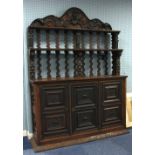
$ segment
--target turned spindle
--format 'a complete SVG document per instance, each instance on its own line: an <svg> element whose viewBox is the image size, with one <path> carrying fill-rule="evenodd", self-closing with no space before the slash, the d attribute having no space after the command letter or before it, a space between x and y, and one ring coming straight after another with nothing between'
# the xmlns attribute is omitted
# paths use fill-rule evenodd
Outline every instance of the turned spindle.
<svg viewBox="0 0 155 155"><path fill-rule="evenodd" d="M50 31L48 30L46 30L46 45L47 49L46 53L47 61L47 78L51 78L51 62L50 64L51 58L51 53L49 49L50 47Z"/></svg>
<svg viewBox="0 0 155 155"><path fill-rule="evenodd" d="M69 59L69 52L65 49L68 49L68 41L67 34L68 36L68 31L66 31L68 30L64 31L64 38L65 52L65 77L69 77L69 61L68 63Z"/></svg>
<svg viewBox="0 0 155 155"><path fill-rule="evenodd" d="M60 33L57 29L56 31L56 52L55 50L56 56L56 77L60 77L60 53L59 46L60 36L59 38Z"/></svg>

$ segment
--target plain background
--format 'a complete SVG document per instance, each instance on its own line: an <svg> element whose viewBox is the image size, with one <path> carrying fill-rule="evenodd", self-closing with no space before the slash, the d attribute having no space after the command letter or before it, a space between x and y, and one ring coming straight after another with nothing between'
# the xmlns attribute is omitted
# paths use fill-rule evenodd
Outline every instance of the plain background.
<svg viewBox="0 0 155 155"><path fill-rule="evenodd" d="M1 84L0 86L1 90L0 95L1 99L0 100L1 106L0 110L1 118L0 116L1 128L1 154L15 154L13 155L23 154L23 147L22 149L23 141L23 96L26 94L23 94L23 11L22 0L6 1L1 2L1 12L0 16L1 22L0 32L1 44L0 69L1 71L0 80ZM155 64L154 43L154 39L155 33L154 29L155 25L154 18L155 11L154 6L154 1L149 0L137 1L139 0L133 2L132 9L133 10L132 17L133 28L132 29L132 66L133 80L132 84L133 106L133 155L150 155L155 154L154 144L155 134L155 114L155 100L154 102L155 90L154 92L155 85L154 78L155 80L154 68Z"/></svg>

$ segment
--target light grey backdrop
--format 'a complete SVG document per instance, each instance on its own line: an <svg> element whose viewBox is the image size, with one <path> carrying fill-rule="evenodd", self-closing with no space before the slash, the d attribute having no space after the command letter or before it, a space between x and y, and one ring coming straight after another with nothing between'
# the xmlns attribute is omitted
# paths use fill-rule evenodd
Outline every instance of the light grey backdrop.
<svg viewBox="0 0 155 155"><path fill-rule="evenodd" d="M24 81L23 86L24 84L23 90L24 88L23 115L23 129L32 132L31 110L31 106L29 94L28 73L27 54L28 56L27 47L27 36L26 38L27 32L27 28L31 23L34 19L43 17L49 15L61 16L68 8L73 7L78 7L83 10L90 19L94 18L98 18L104 22L107 22L111 24L112 28L117 30L121 30L121 32L119 36L119 48L120 48L124 49L123 53L121 57L121 74L124 75L128 75L127 84L127 92L132 92L132 51L131 53L132 47L131 43L132 33L132 0L24 0L24 29L23 27L24 33L24 51L23 55L24 61L23 68L24 66Z"/></svg>

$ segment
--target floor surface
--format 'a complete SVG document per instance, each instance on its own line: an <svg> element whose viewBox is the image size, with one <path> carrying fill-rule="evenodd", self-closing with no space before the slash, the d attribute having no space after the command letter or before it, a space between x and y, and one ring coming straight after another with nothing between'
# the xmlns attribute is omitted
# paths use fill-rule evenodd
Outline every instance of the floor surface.
<svg viewBox="0 0 155 155"><path fill-rule="evenodd" d="M132 131L133 130L129 129L129 133L127 134L109 138L107 138L100 140L95 141L81 144L61 148L47 151L43 152L35 153L32 149L31 145L27 139L28 138L24 138L23 144L24 152L23 150L23 155L132 155Z"/></svg>

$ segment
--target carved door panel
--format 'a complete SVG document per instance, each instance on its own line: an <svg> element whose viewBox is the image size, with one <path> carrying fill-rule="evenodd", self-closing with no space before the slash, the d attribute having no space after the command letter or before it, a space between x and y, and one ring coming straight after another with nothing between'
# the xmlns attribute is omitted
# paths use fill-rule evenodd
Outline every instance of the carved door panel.
<svg viewBox="0 0 155 155"><path fill-rule="evenodd" d="M101 121L102 127L112 124L117 124L122 122L122 95L121 81L113 81L109 82L102 82L100 83L101 89L101 107Z"/></svg>
<svg viewBox="0 0 155 155"><path fill-rule="evenodd" d="M64 134L69 132L69 110L68 95L69 97L67 90L68 89L67 85L44 85L46 86L41 86L40 90L41 94L41 104L42 126L42 132L43 136L46 136L51 135L55 136L59 134Z"/></svg>
<svg viewBox="0 0 155 155"><path fill-rule="evenodd" d="M97 113L98 107L98 84L94 82L95 83L88 83L72 84L71 87L71 94L72 112L72 123L73 131L86 130L84 129L96 128L98 123Z"/></svg>

